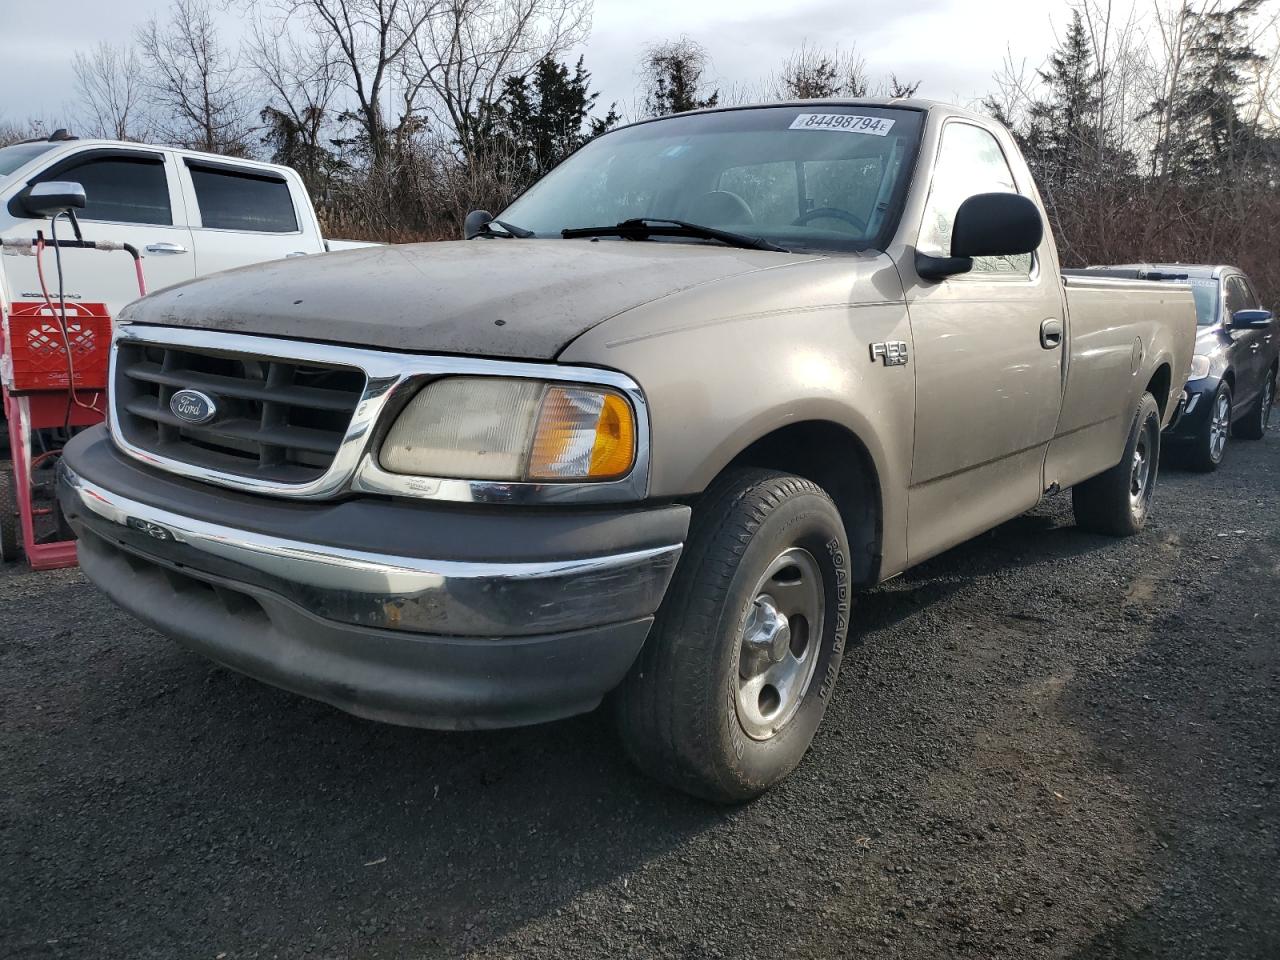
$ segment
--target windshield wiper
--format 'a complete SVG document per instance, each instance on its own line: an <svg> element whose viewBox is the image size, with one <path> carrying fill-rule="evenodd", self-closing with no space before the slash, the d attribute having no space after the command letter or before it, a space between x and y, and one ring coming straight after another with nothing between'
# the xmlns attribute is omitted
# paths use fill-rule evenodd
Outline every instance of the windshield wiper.
<svg viewBox="0 0 1280 960"><path fill-rule="evenodd" d="M761 238L757 238L679 220L662 218L632 218L612 226L568 228L561 231L561 236L567 239L617 236L629 240L647 240L653 237L665 236L676 237L682 236L717 241L734 247L781 252L788 252L786 249Z"/></svg>

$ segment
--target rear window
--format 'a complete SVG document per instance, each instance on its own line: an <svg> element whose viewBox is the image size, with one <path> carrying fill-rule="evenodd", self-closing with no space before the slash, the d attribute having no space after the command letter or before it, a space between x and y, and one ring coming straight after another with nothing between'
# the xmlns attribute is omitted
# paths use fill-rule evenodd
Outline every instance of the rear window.
<svg viewBox="0 0 1280 960"><path fill-rule="evenodd" d="M281 179L218 168L189 165L203 228L274 233L292 233L298 231L298 223L288 183Z"/></svg>

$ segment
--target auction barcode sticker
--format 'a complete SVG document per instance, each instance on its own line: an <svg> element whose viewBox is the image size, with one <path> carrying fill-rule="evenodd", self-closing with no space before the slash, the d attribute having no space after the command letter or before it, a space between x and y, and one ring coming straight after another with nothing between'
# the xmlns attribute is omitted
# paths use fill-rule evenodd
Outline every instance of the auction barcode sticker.
<svg viewBox="0 0 1280 960"><path fill-rule="evenodd" d="M802 113L792 122L789 129L848 132L884 136L888 135L895 123L893 119L837 113L836 114Z"/></svg>

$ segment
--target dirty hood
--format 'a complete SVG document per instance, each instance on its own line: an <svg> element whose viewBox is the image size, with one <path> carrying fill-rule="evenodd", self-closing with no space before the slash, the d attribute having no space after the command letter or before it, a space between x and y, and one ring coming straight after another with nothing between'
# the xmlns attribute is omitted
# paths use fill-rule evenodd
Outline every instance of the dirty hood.
<svg viewBox="0 0 1280 960"><path fill-rule="evenodd" d="M612 241L476 240L377 247L311 257L276 261L214 275L166 289L128 306L121 314L121 321L200 328L412 351L550 360L581 333L638 305L746 273L812 259L806 256L687 243Z"/></svg>

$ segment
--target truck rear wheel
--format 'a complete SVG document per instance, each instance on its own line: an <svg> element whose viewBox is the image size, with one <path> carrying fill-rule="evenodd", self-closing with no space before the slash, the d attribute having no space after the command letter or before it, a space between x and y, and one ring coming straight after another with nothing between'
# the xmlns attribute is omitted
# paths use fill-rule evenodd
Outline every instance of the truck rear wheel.
<svg viewBox="0 0 1280 960"><path fill-rule="evenodd" d="M19 541L17 505L16 493L12 474L7 470L0 470L0 563L16 560L19 555Z"/></svg>
<svg viewBox="0 0 1280 960"><path fill-rule="evenodd" d="M1072 491L1074 515L1079 526L1089 531L1115 536L1131 536L1141 531L1146 521L1158 473L1161 438L1160 410L1152 394L1144 393L1137 406L1123 457L1116 466L1074 487Z"/></svg>
<svg viewBox="0 0 1280 960"><path fill-rule="evenodd" d="M648 774L682 790L717 802L734 803L754 798L785 777L803 758L823 717L841 664L849 618L848 544L840 514L827 494L808 480L774 471L753 468L729 472L711 487L696 510L687 546L651 635L614 701L622 741L633 761Z"/></svg>

